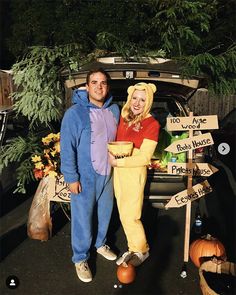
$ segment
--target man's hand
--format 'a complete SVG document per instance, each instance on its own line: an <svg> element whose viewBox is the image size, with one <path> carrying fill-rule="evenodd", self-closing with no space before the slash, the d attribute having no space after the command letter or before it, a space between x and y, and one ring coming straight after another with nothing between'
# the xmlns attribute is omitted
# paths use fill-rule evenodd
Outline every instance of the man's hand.
<svg viewBox="0 0 236 295"><path fill-rule="evenodd" d="M70 192L74 194L78 194L82 191L81 184L78 180L77 182L71 183L69 183L69 188Z"/></svg>

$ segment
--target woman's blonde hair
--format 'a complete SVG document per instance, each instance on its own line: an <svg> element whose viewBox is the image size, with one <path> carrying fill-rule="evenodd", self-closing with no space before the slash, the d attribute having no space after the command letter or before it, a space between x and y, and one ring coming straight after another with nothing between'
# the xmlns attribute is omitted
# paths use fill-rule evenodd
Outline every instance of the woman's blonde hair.
<svg viewBox="0 0 236 295"><path fill-rule="evenodd" d="M123 107L121 113L122 116L125 122L135 124L141 121L141 120L147 116L150 111L153 102L153 98L155 91L156 93L156 88L155 84L141 82L129 87L128 88L127 90L128 94L127 101ZM138 90L145 91L146 95L146 100L144 110L141 114L135 116L131 110L130 106L132 97L135 90Z"/></svg>

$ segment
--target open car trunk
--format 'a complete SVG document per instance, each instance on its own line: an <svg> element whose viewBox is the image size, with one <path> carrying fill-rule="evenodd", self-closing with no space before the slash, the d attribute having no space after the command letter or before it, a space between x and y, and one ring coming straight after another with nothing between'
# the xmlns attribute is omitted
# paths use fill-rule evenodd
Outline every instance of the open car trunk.
<svg viewBox="0 0 236 295"><path fill-rule="evenodd" d="M170 132L166 130L166 117L187 116L189 113L189 109L186 103L199 87L203 87L205 82L203 78L195 77L185 78L181 77L181 65L173 60L144 58L137 61L131 58L125 61L119 57L111 57L109 58L101 58L94 62L81 66L80 70L74 73L69 76L66 72L62 73L65 83L67 102L68 107L71 103L72 90L85 86L87 73L92 69L97 68L102 68L108 72L111 77L110 88L113 98L113 102L118 104L122 108L126 101L127 97L127 88L139 82L154 83L157 87L151 112L161 125L161 129L158 144L152 160L148 168L148 175L145 190L145 198L152 202L153 206L162 208L167 201L175 194L186 189L186 178L182 176L167 174L167 165L169 161L186 162L186 153L174 154L165 151L166 147L176 140L188 137L188 132Z"/></svg>

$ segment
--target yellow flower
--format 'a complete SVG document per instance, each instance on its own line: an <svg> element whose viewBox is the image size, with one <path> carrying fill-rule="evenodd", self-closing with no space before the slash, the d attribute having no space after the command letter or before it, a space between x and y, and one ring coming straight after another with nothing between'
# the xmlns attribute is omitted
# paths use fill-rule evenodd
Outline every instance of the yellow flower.
<svg viewBox="0 0 236 295"><path fill-rule="evenodd" d="M60 139L60 132L56 133L58 134L54 134L54 139L55 141L59 141Z"/></svg>
<svg viewBox="0 0 236 295"><path fill-rule="evenodd" d="M44 145L48 145L53 139L54 138L54 134L52 133L51 133L46 136L47 137L42 138L42 141Z"/></svg>
<svg viewBox="0 0 236 295"><path fill-rule="evenodd" d="M41 178L49 175L51 177L57 177L60 173L59 169L60 163L60 132L56 133L51 133L41 139L42 142L44 146L43 152L43 156L34 155L32 158L32 162L34 162L34 173L36 178ZM42 173L39 175L40 171Z"/></svg>
<svg viewBox="0 0 236 295"><path fill-rule="evenodd" d="M56 153L56 151L54 150L49 153L54 157L55 157Z"/></svg>
<svg viewBox="0 0 236 295"><path fill-rule="evenodd" d="M58 175L58 173L52 170L51 170L49 171L48 172L48 176L54 178Z"/></svg>
<svg viewBox="0 0 236 295"><path fill-rule="evenodd" d="M37 162L36 164L35 162L35 167L36 169L40 169L44 168L44 166L42 162Z"/></svg>
<svg viewBox="0 0 236 295"><path fill-rule="evenodd" d="M54 148L57 153L60 153L60 142L59 141L54 144Z"/></svg>
<svg viewBox="0 0 236 295"><path fill-rule="evenodd" d="M41 156L35 155L31 157L32 162L37 162L41 161Z"/></svg>
<svg viewBox="0 0 236 295"><path fill-rule="evenodd" d="M41 139L43 140L42 141L44 145L49 145L49 144L51 141L52 140L46 137Z"/></svg>

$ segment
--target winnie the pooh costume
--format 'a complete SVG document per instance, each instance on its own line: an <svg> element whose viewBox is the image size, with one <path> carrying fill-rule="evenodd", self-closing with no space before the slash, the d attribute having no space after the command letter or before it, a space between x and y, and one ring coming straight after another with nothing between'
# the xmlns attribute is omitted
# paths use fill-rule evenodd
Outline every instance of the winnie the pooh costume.
<svg viewBox="0 0 236 295"><path fill-rule="evenodd" d="M116 160L116 167L114 167L114 189L120 218L127 240L129 253L147 253L149 248L142 223L140 219L141 217L144 195L144 191L147 175L147 167L155 150L158 140L160 125L156 119L150 115L150 111L153 101L153 97L157 87L153 84L139 83L128 88L128 96L127 101L123 107L121 112L121 116L118 128L116 139L118 141L132 141L134 147L131 156ZM142 113L130 118L131 109L130 106L133 95L136 90L145 91L146 98L144 108Z"/></svg>

